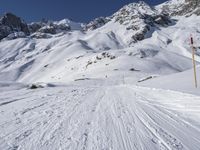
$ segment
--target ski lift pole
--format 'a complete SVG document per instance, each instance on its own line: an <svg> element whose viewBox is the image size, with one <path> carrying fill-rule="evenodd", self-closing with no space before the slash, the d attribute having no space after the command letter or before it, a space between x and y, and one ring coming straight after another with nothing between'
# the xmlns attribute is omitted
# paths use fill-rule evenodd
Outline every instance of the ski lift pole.
<svg viewBox="0 0 200 150"><path fill-rule="evenodd" d="M197 84L197 79L196 66L195 56L195 52L194 41L192 36L191 34L191 39L192 53L192 60L194 73L194 77L195 87L196 89L198 85Z"/></svg>

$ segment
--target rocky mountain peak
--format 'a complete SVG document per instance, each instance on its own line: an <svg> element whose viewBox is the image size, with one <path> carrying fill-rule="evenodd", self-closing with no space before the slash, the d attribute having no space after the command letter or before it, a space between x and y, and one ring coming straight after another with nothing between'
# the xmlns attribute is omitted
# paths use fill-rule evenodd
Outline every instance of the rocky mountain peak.
<svg viewBox="0 0 200 150"><path fill-rule="evenodd" d="M94 20L85 26L85 30L94 30L103 26L110 22L112 22L117 25L118 24L122 25L119 27L124 28L125 28L125 32L127 32L131 33L129 41L131 41L127 44L135 43L136 42L144 39L146 34L153 28L151 27L161 26L165 26L169 24L170 20L166 14L158 12L155 8L150 6L141 0L140 2L136 3L132 3L124 6L118 11L111 16L109 17L101 17Z"/></svg>
<svg viewBox="0 0 200 150"><path fill-rule="evenodd" d="M119 37L128 33L130 35L125 37L129 40L128 44L136 42L142 40L148 36L145 35L150 35L151 31L160 26L168 26L170 22L170 16L174 16L187 15L195 14L200 15L200 0L170 0L162 4L154 7L153 7L142 1L137 3L133 3L126 5L112 15L108 17L100 17L93 20L87 24L82 24L76 23L70 20L66 19L59 21L44 21L36 22L29 24L27 24L20 18L11 13L7 13L0 18L0 40L6 37L11 37L11 39L19 37L26 36L30 34L34 38L39 38L52 37L51 34L56 34L62 32L67 32L71 30L77 30L92 31L100 28L104 25L106 29L107 28L106 24L112 23L113 26L121 28L124 33L120 33ZM118 31L110 29L111 27L106 31L114 33Z"/></svg>
<svg viewBox="0 0 200 150"><path fill-rule="evenodd" d="M0 40L4 38L5 37L6 37L10 34L17 32L23 32L25 34L29 34L28 26L27 25L22 19L11 13L7 13L5 14L1 17L0 18Z"/></svg>
<svg viewBox="0 0 200 150"><path fill-rule="evenodd" d="M144 39L146 34L153 28L151 27L161 26L165 26L169 24L170 22L170 20L166 14L162 13L160 13L152 7L145 3L145 2L142 1L138 3L132 3L128 5L125 6L113 15L113 20L114 18L115 22L119 22L122 25L127 27L125 28L133 33L132 38L133 39L132 42L136 42Z"/></svg>
<svg viewBox="0 0 200 150"><path fill-rule="evenodd" d="M126 5L119 10L116 14L119 13L126 11L126 12L133 13L138 13L142 15L143 14L147 14L151 15L155 14L155 12L154 8L150 6L146 3L142 1L141 1L137 3L131 3L127 5Z"/></svg>
<svg viewBox="0 0 200 150"><path fill-rule="evenodd" d="M156 9L160 11L169 13L170 16L189 16L193 14L200 15L200 0L170 0L160 5L156 6Z"/></svg>
<svg viewBox="0 0 200 150"><path fill-rule="evenodd" d="M5 15L3 15L0 19L1 23L5 25L16 27L20 26L23 22L20 17L18 17L15 15L11 13L5 13Z"/></svg>
<svg viewBox="0 0 200 150"><path fill-rule="evenodd" d="M76 23L68 19L64 19L60 21L51 21L43 19L39 22L35 22L28 24L24 22L21 18L11 13L6 13L1 17L0 18L0 40L5 39L3 38L10 40L8 39L13 39L25 37L29 35L32 37L37 38L42 38L51 37L51 34L56 34L62 32L66 32L72 29L77 30L81 30L81 25L80 23Z"/></svg>

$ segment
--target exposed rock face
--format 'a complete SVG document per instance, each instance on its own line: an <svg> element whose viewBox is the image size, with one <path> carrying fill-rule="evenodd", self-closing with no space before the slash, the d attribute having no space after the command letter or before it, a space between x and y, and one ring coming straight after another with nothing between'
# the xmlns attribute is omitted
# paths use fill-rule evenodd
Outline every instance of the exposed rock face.
<svg viewBox="0 0 200 150"><path fill-rule="evenodd" d="M32 36L29 37L33 38L42 39L47 39L52 37L52 35L47 33L36 32L30 35Z"/></svg>
<svg viewBox="0 0 200 150"><path fill-rule="evenodd" d="M49 21L45 22L40 22L32 23L28 25L30 32L33 33L37 32L44 33L55 34L61 32L68 31L72 28L67 24L57 24L53 22Z"/></svg>
<svg viewBox="0 0 200 150"><path fill-rule="evenodd" d="M10 13L6 13L5 15L0 18L0 40L4 38L13 33L18 32L23 32L23 33L28 35L29 33L28 27L27 24L18 17Z"/></svg>
<svg viewBox="0 0 200 150"><path fill-rule="evenodd" d="M11 40L19 38L25 38L26 36L27 35L23 32L15 32L10 34L5 38L3 39L6 40Z"/></svg>
<svg viewBox="0 0 200 150"><path fill-rule="evenodd" d="M123 7L121 9L111 16L106 18L102 17L96 19L85 26L85 30L94 30L98 28L103 26L109 22L113 22L121 24L122 28L124 28L130 32L132 33L132 39L129 44L139 41L143 40L144 39L146 34L150 31L152 27L159 26L167 26L170 22L169 16L164 13L159 13L153 8L144 2L141 2L137 3L132 3Z"/></svg>
<svg viewBox="0 0 200 150"><path fill-rule="evenodd" d="M151 7L144 2L140 2L138 3L133 3L126 6L121 9L116 13L113 16L115 22L119 22L122 25L126 26L127 31L128 30L130 30L133 32L133 36L132 37L133 41L131 42L135 42L140 41L144 39L146 34L150 31L152 27L159 26L165 26L169 24L170 22L169 16L163 13L159 13L156 11Z"/></svg>
<svg viewBox="0 0 200 150"><path fill-rule="evenodd" d="M169 13L170 16L182 16L184 15L189 16L193 14L200 15L200 0L171 0L172 1L168 1L158 6L159 9L164 12Z"/></svg>
<svg viewBox="0 0 200 150"><path fill-rule="evenodd" d="M97 18L94 20L90 22L86 25L85 25L83 30L85 31L92 30L96 29L104 25L111 20L109 17L105 18L104 17L100 17L98 18Z"/></svg>
<svg viewBox="0 0 200 150"><path fill-rule="evenodd" d="M7 13L1 17L0 18L0 39L1 41L4 37L5 38L8 40L12 39L25 37L30 34L37 33L35 32L43 33L45 33L43 34L34 34L36 35L40 35L39 37L47 37L47 35L44 36L44 35L45 34L54 34L62 32L68 31L72 28L67 24L61 23L57 24L56 22L47 21L43 21L34 23L32 23L28 25L20 18L11 13ZM30 36L33 37L37 37L39 36Z"/></svg>
<svg viewBox="0 0 200 150"><path fill-rule="evenodd" d="M200 15L200 0L185 0L185 2L186 2L181 11L176 14L180 15L189 14L190 16L193 12L193 14Z"/></svg>
<svg viewBox="0 0 200 150"><path fill-rule="evenodd" d="M45 26L39 29L38 32L45 33L56 34L57 32L56 31L56 27L54 26L47 26L49 25Z"/></svg>
<svg viewBox="0 0 200 150"><path fill-rule="evenodd" d="M44 26L46 26L41 23L43 22L35 22L28 25L28 27L30 32L32 33L36 32L41 28Z"/></svg>
<svg viewBox="0 0 200 150"><path fill-rule="evenodd" d="M10 13L6 13L3 17L0 17L0 40L8 36L10 36L6 39L14 39L20 37L25 37L30 34L32 38L49 38L58 33L65 32L72 30L84 30L85 32L94 30L106 25L110 23L114 26L108 27L109 29L116 25L117 29L105 32L111 32L117 35L116 33L119 27L123 33L119 33L119 36L126 36L127 44L131 45L131 44L142 40L148 36L154 28L159 28L159 26L167 26L171 23L170 16L180 15L184 15L188 16L192 14L200 15L200 0L171 0L155 7L150 6L144 2L134 3L125 6L118 11L110 17L99 17L85 25L81 26L69 20L65 19L62 21L49 21L44 20L40 22L35 22L27 25L25 22L18 17Z"/></svg>

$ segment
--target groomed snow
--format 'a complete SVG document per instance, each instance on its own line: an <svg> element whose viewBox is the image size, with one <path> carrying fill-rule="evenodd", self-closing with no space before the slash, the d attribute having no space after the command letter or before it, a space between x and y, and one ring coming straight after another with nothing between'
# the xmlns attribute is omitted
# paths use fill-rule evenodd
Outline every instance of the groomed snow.
<svg viewBox="0 0 200 150"><path fill-rule="evenodd" d="M149 34L145 40L129 45L132 34L126 30L126 26L112 20L103 26L93 31L84 32L79 29L81 25L66 19L54 23L61 24L69 24L74 27L72 31L52 35L47 38L39 39L29 37L12 40L4 40L0 42L0 150L122 150L200 150L200 104L199 89L194 88L191 54L190 35L193 35L197 51L195 56L196 60L198 81L200 86L200 71L199 67L200 57L200 17L195 15L188 17L174 17L171 25L165 27L157 26ZM149 9L144 3L144 8L139 11L144 12ZM177 0L172 2L182 2Z"/></svg>
<svg viewBox="0 0 200 150"><path fill-rule="evenodd" d="M200 150L200 97L192 95L169 91L138 87L137 86L123 85L111 86L104 84L104 86L87 86L87 81L84 83L77 83L77 85L72 85L32 90L25 88L18 90L5 91L0 93L0 119L0 149L8 150L7 149L43 150L52 149L50 150L65 149L71 150L78 149L102 149L125 150L143 149L154 150L160 149L187 150Z"/></svg>

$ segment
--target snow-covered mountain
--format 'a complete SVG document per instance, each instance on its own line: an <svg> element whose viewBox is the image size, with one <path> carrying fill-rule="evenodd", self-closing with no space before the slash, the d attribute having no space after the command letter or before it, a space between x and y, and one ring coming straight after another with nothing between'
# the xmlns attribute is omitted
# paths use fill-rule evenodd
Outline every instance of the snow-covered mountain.
<svg viewBox="0 0 200 150"><path fill-rule="evenodd" d="M18 33L20 36L18 37L22 37L23 34L23 38L24 36L29 34L29 32L27 24L20 18L10 13L7 13L1 17L0 18L0 40L8 36L10 36L10 34ZM21 34L19 34L20 32Z"/></svg>
<svg viewBox="0 0 200 150"><path fill-rule="evenodd" d="M199 65L200 61L200 8L198 0L171 0L157 6L150 6L144 2L132 3L123 7L111 16L97 18L88 23L77 23L67 19L56 21L44 20L28 24L20 18L8 12L0 18L0 119L0 149L7 150L25 149L30 150L85 149L141 150L200 150L200 124L199 111L200 105L199 88L194 88L190 40L191 34L194 38L195 54L198 77L200 73ZM200 77L197 82L200 83Z"/></svg>
<svg viewBox="0 0 200 150"><path fill-rule="evenodd" d="M85 26L85 30L93 30L99 28L103 26L108 29L112 30L116 35L123 38L126 45L130 45L135 43L135 42L143 40L144 38L149 36L148 33L153 32L151 31L155 29L153 28L159 28L159 26L166 26L170 24L171 22L167 15L168 14L160 13L152 7L151 7L147 4L144 2L140 2L138 3L132 3L123 7L117 12L110 17L102 18L104 17L98 18L96 19ZM108 26L112 24L112 27Z"/></svg>
<svg viewBox="0 0 200 150"><path fill-rule="evenodd" d="M156 6L156 10L157 9L162 12L166 12L170 14L172 16L178 16L176 15L180 16L185 15L189 16L193 14L200 15L200 1L198 0L171 0L169 1L168 1L160 5Z"/></svg>
<svg viewBox="0 0 200 150"><path fill-rule="evenodd" d="M195 36L195 41L198 45L199 37L199 17L194 15L190 17L179 16L171 17L165 12L160 10L161 6L169 4L171 6L180 5L181 1L175 1L173 0L158 6L152 7L143 2L128 4L109 17L101 17L94 20L87 24L76 23L67 19L59 21L44 21L29 24L25 24L20 18L12 15L11 19L8 14L4 15L1 20L18 20L19 23L12 22L6 26L11 29L6 35L9 35L0 41L0 80L24 82L66 82L73 81L80 78L102 78L123 75L133 76L135 82L146 76L156 75L157 76L185 71L192 67L190 58L191 58L189 39L192 32ZM0 28L6 27L5 21L2 21ZM24 24L26 31L18 25L18 24ZM200 61L199 55L196 61Z"/></svg>

